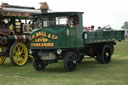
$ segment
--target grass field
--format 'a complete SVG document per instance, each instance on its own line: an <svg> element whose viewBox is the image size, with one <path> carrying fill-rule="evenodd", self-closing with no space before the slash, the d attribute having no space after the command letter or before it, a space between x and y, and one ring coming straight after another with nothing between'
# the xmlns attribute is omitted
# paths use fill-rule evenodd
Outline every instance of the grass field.
<svg viewBox="0 0 128 85"><path fill-rule="evenodd" d="M6 64L0 65L0 85L128 85L128 42L118 42L116 46L115 47L115 51L112 57L112 60L110 64L99 64L96 60L92 59L85 59L82 63L78 64L77 69L73 72L65 72L63 66L63 62L61 61L58 62L60 63L50 64L48 65L44 71L40 72L35 71L35 70L33 67L31 62L29 62L24 66L19 67L13 66L10 62L8 58L5 63Z"/></svg>

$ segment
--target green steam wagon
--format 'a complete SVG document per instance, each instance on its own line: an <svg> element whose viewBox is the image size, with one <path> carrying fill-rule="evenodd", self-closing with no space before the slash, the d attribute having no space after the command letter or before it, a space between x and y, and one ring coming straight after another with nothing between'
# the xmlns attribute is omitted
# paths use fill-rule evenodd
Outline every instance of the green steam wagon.
<svg viewBox="0 0 128 85"><path fill-rule="evenodd" d="M50 13L35 14L32 16L36 17L36 18L33 23L33 30L30 35L31 39L30 40L30 55L31 53L34 58L33 59L33 64L34 68L38 71L44 70L46 66L50 63L57 63L59 59L63 59L64 63L64 67L66 71L72 71L76 69L78 61L79 62L81 62L84 57L85 56L89 56L96 59L98 61L103 64L107 64L111 61L111 57L113 53L114 49L114 45L116 45L116 42L114 41L120 41L124 39L124 31L102 31L84 32L83 29L83 25L82 16L83 12L48 12Z"/></svg>

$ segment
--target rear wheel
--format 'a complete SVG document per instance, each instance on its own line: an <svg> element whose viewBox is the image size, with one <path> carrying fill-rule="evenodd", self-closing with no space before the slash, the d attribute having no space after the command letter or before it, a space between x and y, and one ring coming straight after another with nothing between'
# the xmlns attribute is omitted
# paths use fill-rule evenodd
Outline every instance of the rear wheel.
<svg viewBox="0 0 128 85"><path fill-rule="evenodd" d="M13 65L21 66L25 64L26 64L26 63L28 59L28 50L25 44L16 42L16 43L13 44L10 50L9 54L10 60Z"/></svg>
<svg viewBox="0 0 128 85"><path fill-rule="evenodd" d="M32 63L33 63L33 67L38 71L40 71L44 70L47 65L47 63L45 63L45 61L39 59L33 58Z"/></svg>
<svg viewBox="0 0 128 85"><path fill-rule="evenodd" d="M98 53L97 59L100 63L105 64L106 64L110 63L111 59L112 52L111 51L111 47L109 45L105 45L102 50Z"/></svg>
<svg viewBox="0 0 128 85"><path fill-rule="evenodd" d="M0 56L0 64L3 64L5 62L6 58L5 56Z"/></svg>
<svg viewBox="0 0 128 85"><path fill-rule="evenodd" d="M114 53L114 46L112 45L110 45L112 54Z"/></svg>
<svg viewBox="0 0 128 85"><path fill-rule="evenodd" d="M76 69L77 65L77 58L76 60L77 56L76 53L72 52L67 52L64 57L64 67L66 71L72 71Z"/></svg>

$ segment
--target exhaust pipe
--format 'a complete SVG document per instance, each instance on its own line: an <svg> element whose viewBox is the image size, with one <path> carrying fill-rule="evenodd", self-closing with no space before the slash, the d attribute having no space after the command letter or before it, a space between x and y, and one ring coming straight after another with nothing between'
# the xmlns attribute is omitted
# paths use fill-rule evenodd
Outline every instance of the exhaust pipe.
<svg viewBox="0 0 128 85"><path fill-rule="evenodd" d="M42 13L47 13L49 8L48 4L46 3L48 2L41 2L40 5L40 9Z"/></svg>

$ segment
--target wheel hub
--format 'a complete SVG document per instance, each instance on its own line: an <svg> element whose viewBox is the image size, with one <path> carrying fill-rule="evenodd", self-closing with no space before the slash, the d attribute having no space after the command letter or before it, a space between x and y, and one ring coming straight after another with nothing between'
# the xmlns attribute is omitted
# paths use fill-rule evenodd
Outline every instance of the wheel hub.
<svg viewBox="0 0 128 85"><path fill-rule="evenodd" d="M109 57L109 53L107 51L106 56L107 57Z"/></svg>

